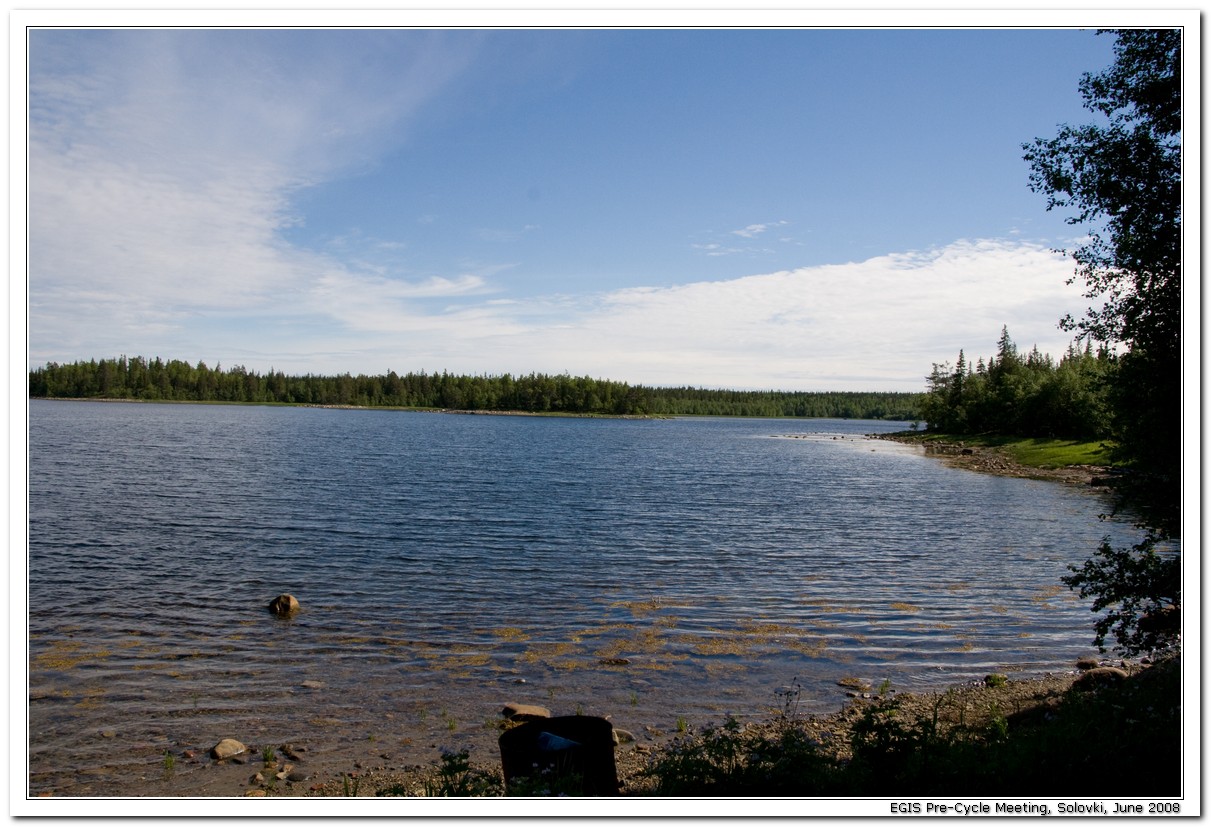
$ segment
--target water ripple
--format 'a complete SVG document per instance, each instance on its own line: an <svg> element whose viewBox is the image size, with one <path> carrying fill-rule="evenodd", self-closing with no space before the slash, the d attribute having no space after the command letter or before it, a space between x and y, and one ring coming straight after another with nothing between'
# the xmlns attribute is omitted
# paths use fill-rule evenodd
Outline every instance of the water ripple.
<svg viewBox="0 0 1211 827"><path fill-rule="evenodd" d="M1127 528L1095 519L1106 506L1090 491L953 470L902 446L861 441L860 434L895 423L765 420L643 421L442 416L395 412L33 401L30 407L29 618L31 766L50 767L68 755L99 760L108 746L95 732L116 729L189 743L240 722L252 732L289 733L415 711L414 727L436 726L424 713L462 697L492 707L505 685L597 706L620 721L664 711L714 716L723 697L754 714L769 705L771 689L798 675L808 696L834 704L838 678L854 675L913 688L1000 671L1039 672L1066 666L1090 649L1090 612L1056 584L1107 535ZM282 590L298 595L305 608L290 621L270 617L264 604Z"/></svg>

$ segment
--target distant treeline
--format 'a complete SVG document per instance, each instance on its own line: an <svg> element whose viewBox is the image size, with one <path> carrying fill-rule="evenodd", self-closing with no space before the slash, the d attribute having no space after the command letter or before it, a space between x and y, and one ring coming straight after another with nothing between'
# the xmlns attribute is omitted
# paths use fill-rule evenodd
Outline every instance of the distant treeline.
<svg viewBox="0 0 1211 827"><path fill-rule="evenodd" d="M569 375L473 376L421 372L398 375L393 370L384 375L290 376L276 370L262 375L238 365L227 369L182 361L123 357L66 364L50 363L29 373L29 393L32 398L81 398L381 407L624 415L678 415L824 417L916 420L920 415L918 405L922 394L885 392L801 392L709 390L690 387L658 388Z"/></svg>
<svg viewBox="0 0 1211 827"><path fill-rule="evenodd" d="M1058 363L1035 348L1023 356L1003 327L996 355L972 363L961 350L956 364L935 364L919 409L930 430L959 434L982 433L1089 440L1104 439L1110 435L1111 404L1108 381L1118 369L1118 358L1106 349L1093 350L1088 341L1083 350L1072 344Z"/></svg>

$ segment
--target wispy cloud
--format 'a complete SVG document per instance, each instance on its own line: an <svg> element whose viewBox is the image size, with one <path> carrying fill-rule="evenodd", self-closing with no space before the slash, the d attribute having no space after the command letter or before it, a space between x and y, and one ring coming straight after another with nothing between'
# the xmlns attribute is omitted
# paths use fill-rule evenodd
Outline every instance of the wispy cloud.
<svg viewBox="0 0 1211 827"><path fill-rule="evenodd" d="M517 241L527 234L540 229L539 225L529 224L517 229L485 228L478 229L476 236L484 241L499 243L507 243Z"/></svg>
<svg viewBox="0 0 1211 827"><path fill-rule="evenodd" d="M772 228L785 226L790 222L783 220L770 223L761 223L751 224L741 229L731 231L732 234L746 238L754 238Z"/></svg>
<svg viewBox="0 0 1211 827"><path fill-rule="evenodd" d="M786 219L772 222L750 224L743 228L720 233L715 232L701 233L707 240L691 243L690 248L709 257L734 256L742 254L767 255L775 252L770 246L738 243L734 237L751 240L756 239L771 230L776 230L791 225ZM780 235L777 240L782 244L795 245L799 243L790 235Z"/></svg>
<svg viewBox="0 0 1211 827"><path fill-rule="evenodd" d="M184 331L206 314L249 315L273 306L285 313L310 313L309 300L335 272L350 280L360 276L332 256L291 247L282 236L299 218L291 212L291 196L301 188L365 163L389 143L406 137L410 119L469 63L468 49L422 33L403 49L373 32L333 38L295 37L271 52L231 31L220 36L203 30L153 32L36 30L30 36L29 252L31 348L33 352L145 342L150 331ZM342 60L341 50L357 47L361 61Z"/></svg>
<svg viewBox="0 0 1211 827"><path fill-rule="evenodd" d="M713 257L732 255L745 252L746 248L731 247L715 242L701 244L691 244L692 249L701 251L707 255Z"/></svg>

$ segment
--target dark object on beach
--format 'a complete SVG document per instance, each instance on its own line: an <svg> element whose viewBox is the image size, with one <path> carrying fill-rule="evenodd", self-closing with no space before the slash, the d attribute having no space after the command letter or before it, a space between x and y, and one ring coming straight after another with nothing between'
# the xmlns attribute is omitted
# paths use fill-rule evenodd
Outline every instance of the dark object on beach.
<svg viewBox="0 0 1211 827"><path fill-rule="evenodd" d="M1126 680L1129 676L1125 670L1114 667L1098 667L1084 672L1073 684L1073 688L1082 691L1088 691L1110 686L1116 685Z"/></svg>
<svg viewBox="0 0 1211 827"><path fill-rule="evenodd" d="M612 796L618 794L618 782L614 751L613 725L604 718L588 716L564 716L528 722L504 732L499 739L503 772L506 788L520 779L547 780L553 785L579 783L579 794L591 796Z"/></svg>
<svg viewBox="0 0 1211 827"><path fill-rule="evenodd" d="M297 599L292 594L282 594L272 600L268 605L268 609L273 613L280 616L287 616L298 610L300 605Z"/></svg>

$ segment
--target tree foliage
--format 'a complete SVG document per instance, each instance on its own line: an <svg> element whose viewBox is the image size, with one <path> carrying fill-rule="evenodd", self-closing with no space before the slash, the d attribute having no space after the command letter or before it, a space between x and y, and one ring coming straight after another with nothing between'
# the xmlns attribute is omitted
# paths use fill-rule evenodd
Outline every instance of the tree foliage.
<svg viewBox="0 0 1211 827"><path fill-rule="evenodd" d="M1079 86L1086 108L1103 117L1104 123L1061 127L1056 137L1024 145L1032 190L1048 196L1047 208L1071 209L1068 222L1089 229L1088 241L1071 252L1088 297L1097 301L1082 320L1064 319L1064 326L1094 340L1127 345L1112 386L1114 441L1119 462L1132 470L1135 483L1126 492L1134 507L1147 513L1148 526L1162 536L1178 536L1181 445L1181 124L1181 29L1115 31L1115 63L1102 73L1084 75Z"/></svg>
<svg viewBox="0 0 1211 827"><path fill-rule="evenodd" d="M1127 471L1117 489L1121 505L1138 515L1145 537L1131 549L1100 548L1097 556L1065 581L1094 601L1095 610L1111 610L1098 624L1099 645L1112 628L1123 651L1136 652L1177 642L1180 632L1180 562L1176 554L1156 557L1156 545L1180 538L1181 505L1182 41L1182 29L1115 30L1114 64L1103 72L1085 74L1078 85L1086 108L1100 118L1099 123L1061 127L1056 137L1023 144L1033 190L1048 197L1047 207L1071 210L1068 222L1088 230L1088 241L1071 252L1088 297L1096 302L1082 319L1065 318L1061 325L1088 338L1124 346L1115 371L1107 377L1115 460Z"/></svg>
<svg viewBox="0 0 1211 827"><path fill-rule="evenodd" d="M160 401L210 401L242 403L324 405L619 415L685 415L917 419L919 394L884 392L806 392L713 390L688 387L654 388L595 378L533 373L522 376L472 376L424 372L401 375L391 371L384 375L289 376L275 369L263 375L239 365L226 369L181 361L122 357L64 364L52 363L29 372L29 393L32 398L97 398Z"/></svg>
<svg viewBox="0 0 1211 827"><path fill-rule="evenodd" d="M1035 347L1023 357L1004 327L995 353L986 360L981 356L973 365L961 350L955 365L935 362L921 406L922 415L931 430L960 434L1005 434L1038 437L1092 440L1107 438L1110 430L1107 391L1108 378L1118 369L1114 355L1103 348L1095 353L1088 342L1083 350L1072 344L1058 363Z"/></svg>
<svg viewBox="0 0 1211 827"><path fill-rule="evenodd" d="M1156 538L1148 536L1131 548L1116 548L1104 541L1093 557L1061 580L1084 598L1093 598L1092 611L1106 611L1095 623L1095 645L1104 650L1106 638L1113 634L1118 649L1134 653L1161 650L1175 642L1180 634L1180 608L1181 578L1180 557L1174 550L1158 550Z"/></svg>

